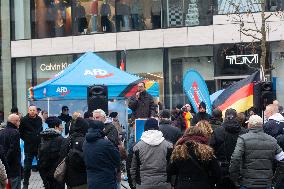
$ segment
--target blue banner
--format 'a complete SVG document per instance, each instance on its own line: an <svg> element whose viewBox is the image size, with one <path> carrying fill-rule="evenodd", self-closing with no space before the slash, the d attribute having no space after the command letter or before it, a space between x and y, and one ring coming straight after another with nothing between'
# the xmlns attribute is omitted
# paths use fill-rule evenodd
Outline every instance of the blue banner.
<svg viewBox="0 0 284 189"><path fill-rule="evenodd" d="M183 85L184 91L188 98L195 112L198 112L198 108L200 103L203 102L206 104L206 109L207 113L211 115L212 111L212 109L209 92L206 84L203 78L196 70L192 69L191 69L186 72L186 73L183 80Z"/></svg>

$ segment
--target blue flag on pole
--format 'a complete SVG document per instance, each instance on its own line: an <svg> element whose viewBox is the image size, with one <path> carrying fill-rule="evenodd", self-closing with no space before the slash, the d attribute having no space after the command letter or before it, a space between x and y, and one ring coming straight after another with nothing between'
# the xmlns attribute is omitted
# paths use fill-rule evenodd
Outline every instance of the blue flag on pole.
<svg viewBox="0 0 284 189"><path fill-rule="evenodd" d="M189 100L192 105L195 112L198 112L198 108L200 103L203 102L206 104L206 109L207 113L211 115L212 111L212 109L209 92L206 84L203 78L196 70L192 69L191 69L186 72L186 73L183 80L183 85L184 91Z"/></svg>

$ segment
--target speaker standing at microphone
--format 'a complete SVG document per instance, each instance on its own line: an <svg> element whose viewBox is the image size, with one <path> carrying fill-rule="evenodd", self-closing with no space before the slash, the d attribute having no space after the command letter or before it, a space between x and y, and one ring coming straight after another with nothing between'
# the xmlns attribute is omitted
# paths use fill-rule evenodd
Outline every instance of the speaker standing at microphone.
<svg viewBox="0 0 284 189"><path fill-rule="evenodd" d="M147 92L146 91L145 83L144 82L140 82L138 85L138 89L136 93L129 99L129 107L132 111L133 113L132 118L136 119L139 118L147 118L154 117L156 113L155 108L156 107L154 103L153 97Z"/></svg>

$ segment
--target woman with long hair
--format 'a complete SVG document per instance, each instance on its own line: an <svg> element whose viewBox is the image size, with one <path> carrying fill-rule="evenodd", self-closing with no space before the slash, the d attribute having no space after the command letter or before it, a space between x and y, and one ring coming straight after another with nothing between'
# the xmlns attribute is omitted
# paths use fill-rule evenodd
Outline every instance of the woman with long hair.
<svg viewBox="0 0 284 189"><path fill-rule="evenodd" d="M168 177L176 176L176 180L174 184L176 189L210 189L215 187L218 182L221 175L220 168L218 163L214 155L214 151L208 144L208 133L205 128L198 126L194 126L196 127L191 127L185 131L185 133L182 138L178 140L171 156L171 161L167 169Z"/></svg>

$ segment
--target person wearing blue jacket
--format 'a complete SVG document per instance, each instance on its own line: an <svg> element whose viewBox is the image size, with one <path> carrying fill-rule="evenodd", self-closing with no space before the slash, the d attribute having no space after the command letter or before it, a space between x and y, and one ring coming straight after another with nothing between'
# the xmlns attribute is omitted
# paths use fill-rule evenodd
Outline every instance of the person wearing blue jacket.
<svg viewBox="0 0 284 189"><path fill-rule="evenodd" d="M117 169L119 168L120 164L120 155L118 149L114 146L112 142L107 139L103 131L105 125L100 121L93 120L89 120L89 129L86 135L86 139L83 145L83 150L85 165L86 165L88 189L116 189L117 185L116 178Z"/></svg>

